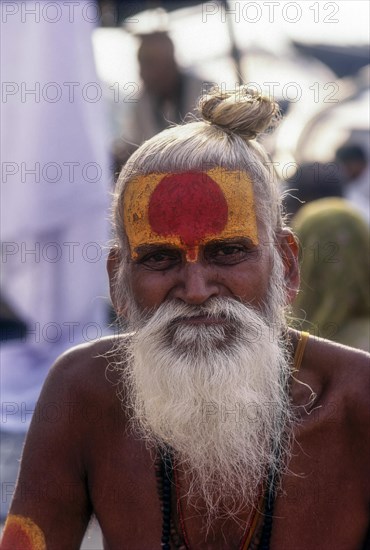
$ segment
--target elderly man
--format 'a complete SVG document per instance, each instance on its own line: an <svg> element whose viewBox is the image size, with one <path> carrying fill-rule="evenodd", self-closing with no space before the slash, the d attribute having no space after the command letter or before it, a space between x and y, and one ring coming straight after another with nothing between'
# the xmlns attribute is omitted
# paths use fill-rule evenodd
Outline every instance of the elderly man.
<svg viewBox="0 0 370 550"><path fill-rule="evenodd" d="M72 350L59 359L45 384L25 447L19 481L4 536L2 549L69 550L78 548L92 513L100 522L106 549L276 549L295 550L368 548L368 473L369 355L288 329L283 312L296 295L298 285L297 244L290 230L283 225L276 186L266 165L268 158L254 137L273 123L278 111L273 102L242 87L234 93L212 94L202 99L203 120L172 128L144 143L123 168L116 190L114 213L116 240L108 262L113 302L119 318L125 321L126 333Z"/></svg>

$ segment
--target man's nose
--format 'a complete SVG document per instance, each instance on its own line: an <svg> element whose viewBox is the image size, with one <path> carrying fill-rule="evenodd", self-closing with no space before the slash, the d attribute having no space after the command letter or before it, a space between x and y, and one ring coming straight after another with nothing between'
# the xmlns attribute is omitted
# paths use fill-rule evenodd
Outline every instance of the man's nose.
<svg viewBox="0 0 370 550"><path fill-rule="evenodd" d="M188 304L202 304L212 297L220 296L220 286L215 278L212 267L204 265L199 261L197 262L188 262L182 267L178 282L174 290L173 298L177 298Z"/></svg>

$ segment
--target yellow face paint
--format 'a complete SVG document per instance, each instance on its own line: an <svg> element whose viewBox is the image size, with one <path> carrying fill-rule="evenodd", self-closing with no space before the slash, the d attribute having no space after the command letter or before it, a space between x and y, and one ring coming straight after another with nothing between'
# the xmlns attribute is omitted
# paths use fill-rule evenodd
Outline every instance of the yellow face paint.
<svg viewBox="0 0 370 550"><path fill-rule="evenodd" d="M258 244L257 224L252 183L246 172L227 170L223 168L215 168L205 172L193 171L170 174L152 174L134 177L127 185L124 196L124 221L132 258L137 258L138 248L154 244L174 246L184 250L188 261L193 262L197 261L200 246L212 241L241 237L248 237L254 245Z"/></svg>
<svg viewBox="0 0 370 550"><path fill-rule="evenodd" d="M1 546L1 550L13 550L17 549L28 550L46 550L46 545L45 538L41 529L29 518L19 515L9 515L5 524L3 537Z"/></svg>

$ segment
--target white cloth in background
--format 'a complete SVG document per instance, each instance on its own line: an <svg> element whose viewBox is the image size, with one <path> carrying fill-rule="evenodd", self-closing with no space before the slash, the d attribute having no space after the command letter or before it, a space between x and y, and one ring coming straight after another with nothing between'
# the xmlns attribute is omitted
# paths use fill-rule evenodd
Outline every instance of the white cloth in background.
<svg viewBox="0 0 370 550"><path fill-rule="evenodd" d="M100 85L96 75L91 38L97 12L90 1L56 3L28 1L7 3L13 8L2 13L1 32L1 71L3 98L1 105L1 155L2 167L1 198L2 294L17 315L28 324L30 332L23 341L3 342L1 353L1 395L3 404L2 427L5 431L26 432L34 407L47 372L58 355L71 346L100 336L107 329L108 291L105 270L105 245L108 238L108 214L110 177L108 152L109 140Z"/></svg>

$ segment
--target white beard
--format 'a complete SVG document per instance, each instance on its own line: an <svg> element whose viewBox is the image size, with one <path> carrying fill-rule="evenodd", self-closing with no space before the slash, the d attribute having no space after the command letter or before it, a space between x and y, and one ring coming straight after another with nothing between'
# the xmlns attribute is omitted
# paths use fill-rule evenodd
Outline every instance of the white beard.
<svg viewBox="0 0 370 550"><path fill-rule="evenodd" d="M189 306L178 300L163 303L150 317L140 314L135 306L131 305L131 318L136 332L123 344L125 360L122 376L122 383L135 430L152 446L158 449L172 448L178 468L182 468L190 481L189 502L195 506L199 503L205 504L208 525L217 517L233 516L246 506L256 505L261 486L267 479L268 473L279 474L286 462L290 447L291 412L287 386L290 370L285 343L282 339L281 304L275 293L275 299L270 298L263 314L231 298L212 298L203 306ZM188 325L180 322L179 318L203 315L223 319L223 323L214 325Z"/></svg>

